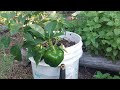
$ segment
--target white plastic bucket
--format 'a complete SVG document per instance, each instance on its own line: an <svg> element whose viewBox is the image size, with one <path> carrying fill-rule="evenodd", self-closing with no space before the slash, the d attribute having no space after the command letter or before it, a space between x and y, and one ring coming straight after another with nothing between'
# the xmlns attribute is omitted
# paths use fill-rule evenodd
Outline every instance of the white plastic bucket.
<svg viewBox="0 0 120 90"><path fill-rule="evenodd" d="M30 57L29 59L31 62L32 66L32 70L34 79L59 79L60 70L60 66L61 64L65 64L66 75L66 79L78 79L78 72L79 64L79 60L83 53L82 49L82 45L83 45L81 37L79 35L72 32L68 32L68 30L65 35L59 36L68 40L74 41L76 44L70 47L68 47L66 48L67 52L68 53L64 52L64 59L59 66L55 68L53 67L51 67L44 62L44 60L41 61L37 67L36 68L36 64L33 57Z"/></svg>

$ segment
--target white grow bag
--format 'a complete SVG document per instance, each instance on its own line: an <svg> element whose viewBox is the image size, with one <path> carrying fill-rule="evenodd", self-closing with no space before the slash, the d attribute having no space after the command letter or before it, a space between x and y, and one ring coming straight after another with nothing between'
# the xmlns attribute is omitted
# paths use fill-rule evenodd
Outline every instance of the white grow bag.
<svg viewBox="0 0 120 90"><path fill-rule="evenodd" d="M72 32L68 32L68 30L65 35L59 36L68 40L70 40L76 43L76 44L70 47L68 47L66 48L67 52L68 53L64 52L64 59L59 66L55 68L53 67L51 67L44 62L44 60L41 61L37 67L36 69L36 64L33 58L34 57L30 57L29 59L31 62L32 66L32 70L34 79L59 79L60 70L60 66L61 64L65 64L66 74L65 72L66 76L66 79L78 79L78 74L79 64L79 60L83 53L82 49L82 45L83 45L81 37L79 35Z"/></svg>

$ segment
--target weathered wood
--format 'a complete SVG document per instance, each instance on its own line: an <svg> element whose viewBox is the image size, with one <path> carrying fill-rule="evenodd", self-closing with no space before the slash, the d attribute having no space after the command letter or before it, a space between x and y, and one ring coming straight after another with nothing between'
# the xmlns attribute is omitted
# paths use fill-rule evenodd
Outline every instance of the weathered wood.
<svg viewBox="0 0 120 90"><path fill-rule="evenodd" d="M83 53L83 55L80 59L80 66L84 66L93 68L107 70L111 71L120 72L120 61L118 61L115 63L112 62L112 61L105 59L107 58L99 57L93 57L89 54L87 53Z"/></svg>

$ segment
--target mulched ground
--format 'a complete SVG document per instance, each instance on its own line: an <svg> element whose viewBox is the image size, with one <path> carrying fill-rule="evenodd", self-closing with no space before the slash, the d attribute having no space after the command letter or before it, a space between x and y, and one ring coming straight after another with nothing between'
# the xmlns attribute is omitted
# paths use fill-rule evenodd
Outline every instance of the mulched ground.
<svg viewBox="0 0 120 90"><path fill-rule="evenodd" d="M78 78L81 79L93 79L93 75L95 74L97 70L95 69L81 66L79 67L79 71Z"/></svg>
<svg viewBox="0 0 120 90"><path fill-rule="evenodd" d="M9 72L7 76L9 80L10 79L33 79L32 73L32 69L31 65L27 67L23 65L23 64L18 62L14 62L12 69L10 73Z"/></svg>
<svg viewBox="0 0 120 90"><path fill-rule="evenodd" d="M12 69L12 71L8 74L7 78L8 76L8 79L33 79L32 70L32 68L30 64L28 67L27 67L22 64L18 62L14 62ZM96 70L96 69L89 68L80 66L79 71L79 76L78 74L80 80L81 79L92 79L94 74L95 74Z"/></svg>
<svg viewBox="0 0 120 90"><path fill-rule="evenodd" d="M14 62L11 72L10 71L7 75L7 79L33 79L32 70L32 69L31 65L30 65L26 67L23 63L15 62ZM112 75L116 74L117 76L117 73L109 72L111 71L100 70L92 68L80 66L79 69L78 79L95 79L93 77L96 72L97 71L101 71L103 73L107 73L105 72L112 74L110 75L114 74Z"/></svg>

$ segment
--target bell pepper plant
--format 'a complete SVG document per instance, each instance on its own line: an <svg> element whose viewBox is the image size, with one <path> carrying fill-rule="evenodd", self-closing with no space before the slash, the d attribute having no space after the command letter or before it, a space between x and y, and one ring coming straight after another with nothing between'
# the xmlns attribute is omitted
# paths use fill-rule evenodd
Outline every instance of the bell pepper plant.
<svg viewBox="0 0 120 90"><path fill-rule="evenodd" d="M59 46L57 44L60 39L59 36L64 34L65 30L64 29L64 18L61 17L59 13L58 15L56 12L51 13L48 15L45 14L47 13L40 11L23 11L25 12L19 11L10 11L8 12L4 12L0 13L0 15L3 19L4 17L5 25L9 26L8 27L8 28L10 31L11 36L14 35L19 32L20 33L23 35L23 39L24 41L22 45L17 44L11 47L10 50L11 54L16 58L14 59L21 61L22 59L21 48L26 48L27 50L27 57L33 57L36 63L36 65L38 65L40 61L44 60L46 64L50 65L52 67L56 67L61 63L64 58L64 53L63 45ZM10 36L9 38L11 38ZM54 41L56 42L53 42Z"/></svg>
<svg viewBox="0 0 120 90"><path fill-rule="evenodd" d="M59 24L59 22L55 20L47 22L47 24L42 28L41 26L34 24L30 24L28 25L29 29L28 28L24 31L29 35L25 36L26 38L25 43L24 41L23 47L27 48L28 52L28 55L31 55L27 57L33 56L36 63L38 65L40 61L44 59L45 63L51 66L52 67L57 67L62 61L64 57L64 52L61 46L57 46L57 42L59 41L59 37L57 37L64 34L64 31L59 31L61 30L57 31L56 29L58 28L56 28ZM55 39L55 44L53 44L53 39Z"/></svg>

